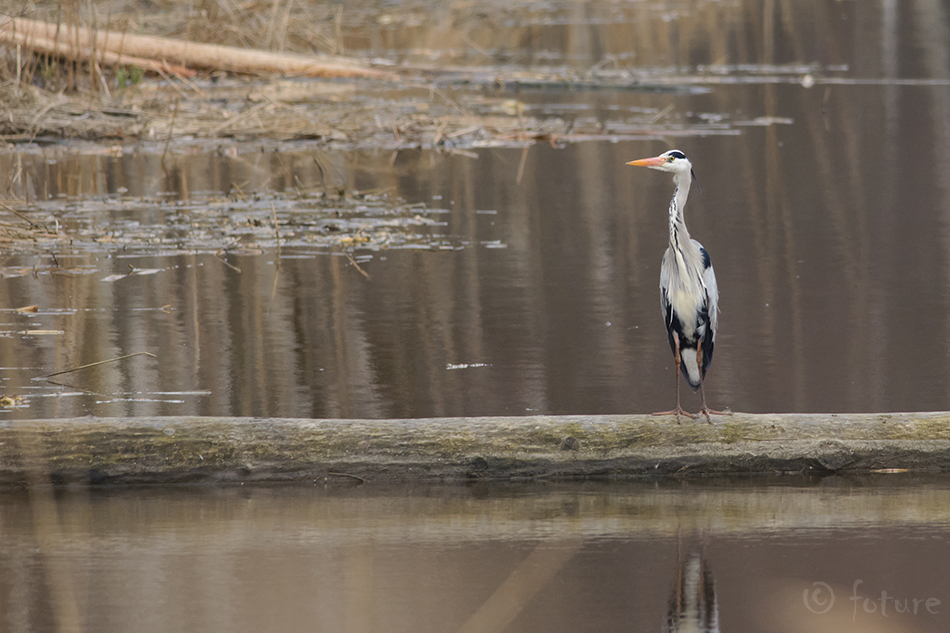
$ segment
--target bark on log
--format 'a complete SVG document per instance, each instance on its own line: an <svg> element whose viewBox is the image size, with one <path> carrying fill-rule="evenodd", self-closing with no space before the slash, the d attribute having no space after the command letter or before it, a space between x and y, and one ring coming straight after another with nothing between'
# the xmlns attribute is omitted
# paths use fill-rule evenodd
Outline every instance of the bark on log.
<svg viewBox="0 0 950 633"><path fill-rule="evenodd" d="M865 472L884 469L938 471L950 469L950 412L931 413L811 415L738 415L716 418L714 425L649 416L559 416L385 420L328 420L190 417L11 421L0 423L0 483L51 480L89 483L311 481L342 477L363 481L460 480L473 479L698 476L731 474Z"/></svg>
<svg viewBox="0 0 950 633"><path fill-rule="evenodd" d="M87 59L105 54L128 58L152 59L156 63L179 64L186 67L254 74L274 74L290 76L392 78L392 74L366 67L346 58L271 52L184 41L161 37L137 35L112 31L93 30L77 26L60 25L32 20L2 16L0 20L0 41L16 44L31 48L34 42L55 47L55 52L72 59ZM39 47L40 52L52 52Z"/></svg>

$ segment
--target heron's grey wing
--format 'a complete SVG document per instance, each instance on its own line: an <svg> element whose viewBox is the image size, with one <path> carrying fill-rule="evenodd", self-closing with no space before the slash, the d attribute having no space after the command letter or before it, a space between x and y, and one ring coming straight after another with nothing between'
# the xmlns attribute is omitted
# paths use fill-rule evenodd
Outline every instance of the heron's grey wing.
<svg viewBox="0 0 950 633"><path fill-rule="evenodd" d="M674 318L672 305L669 294L673 268L674 264L672 251L668 248L664 255L661 263L660 280L660 301L661 313L668 335L668 341L672 352L676 355L677 343L674 339L675 334L673 320Z"/></svg>
<svg viewBox="0 0 950 633"><path fill-rule="evenodd" d="M704 269L702 274L706 295L705 310L708 330L702 341L703 358L702 371L703 377L710 364L713 356L715 339L718 328L718 304L719 296L717 280L707 251L697 242L703 261Z"/></svg>
<svg viewBox="0 0 950 633"><path fill-rule="evenodd" d="M661 312L665 326L669 331L672 327L672 317L671 313L672 309L669 293L671 278L671 269L673 265L672 257L672 251L668 248L665 252L661 263L660 276L660 302Z"/></svg>
<svg viewBox="0 0 950 633"><path fill-rule="evenodd" d="M703 260L704 269L703 274L703 281L706 291L706 304L711 334L710 340L714 340L718 327L718 314L719 310L718 306L719 296L718 286L714 270L708 253L703 246L696 242L700 250Z"/></svg>

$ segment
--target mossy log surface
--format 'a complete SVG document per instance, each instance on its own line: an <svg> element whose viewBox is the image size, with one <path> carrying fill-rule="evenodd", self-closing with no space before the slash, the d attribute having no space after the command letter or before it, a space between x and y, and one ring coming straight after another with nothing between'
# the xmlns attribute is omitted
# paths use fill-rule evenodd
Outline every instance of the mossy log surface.
<svg viewBox="0 0 950 633"><path fill-rule="evenodd" d="M889 469L928 471L950 470L950 412L871 414L739 414L714 417L714 424L685 419L679 424L671 417L631 416L556 416L366 420L191 417L93 418L0 422L0 483L43 481L98 484L113 483L242 482L318 481L339 478L355 481L423 481L479 479L698 476L734 474L856 472Z"/></svg>

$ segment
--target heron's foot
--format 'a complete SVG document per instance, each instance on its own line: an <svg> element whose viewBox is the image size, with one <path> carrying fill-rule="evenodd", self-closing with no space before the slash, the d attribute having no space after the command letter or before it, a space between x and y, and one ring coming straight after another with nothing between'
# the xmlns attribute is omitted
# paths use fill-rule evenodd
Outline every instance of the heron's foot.
<svg viewBox="0 0 950 633"><path fill-rule="evenodd" d="M667 411L655 412L651 415L660 416L675 415L678 423L680 423L680 416L683 415L691 419L695 419L698 415L691 414L684 410L679 406L675 407L677 408Z"/></svg>
<svg viewBox="0 0 950 633"><path fill-rule="evenodd" d="M700 415L705 415L708 424L712 424L711 420L710 415L726 415L731 416L733 413L727 410L722 411L718 410L714 410L705 406L697 413L696 418Z"/></svg>

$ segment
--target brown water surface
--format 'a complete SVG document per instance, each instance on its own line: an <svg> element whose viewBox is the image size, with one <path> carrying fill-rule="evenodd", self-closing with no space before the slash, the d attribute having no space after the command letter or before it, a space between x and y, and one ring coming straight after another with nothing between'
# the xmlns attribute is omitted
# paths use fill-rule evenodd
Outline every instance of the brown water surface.
<svg viewBox="0 0 950 633"><path fill-rule="evenodd" d="M941 4L828 2L808 3L540 3L520 7L408 4L398 13L354 6L345 21L350 53L402 63L448 63L577 73L595 67L670 81L683 89L656 91L446 85L443 89L474 117L527 115L558 121L563 141L479 140L476 133L404 147L383 120L380 146L336 150L316 142L175 142L163 164L164 144L19 146L0 155L9 193L30 202L8 224L44 226L54 238L5 246L0 268L0 391L19 400L1 416L225 415L366 417L648 412L672 405L672 362L658 308L657 277L667 233L668 177L623 163L677 146L691 157L703 191L692 191L686 213L691 232L710 250L721 290L721 324L706 390L712 406L744 411L836 412L950 409L950 224L950 20ZM41 376L139 352L130 358L53 377Z"/></svg>
<svg viewBox="0 0 950 633"><path fill-rule="evenodd" d="M639 413L672 407L671 358L658 308L657 279L667 235L668 176L623 165L677 146L691 158L700 182L685 210L691 231L710 251L721 289L721 325L706 390L711 405L745 412L950 410L950 11L940 2L757 2L347 2L338 20L346 52L399 65L461 66L471 72L421 86L357 86L373 113L373 92L412 113L463 114L473 126L456 136L415 141L381 114L371 142L176 139L163 160L164 139L111 146L38 140L0 152L3 200L0 236L24 230L32 239L0 244L0 386L1 418L156 415L371 417ZM615 482L389 489L348 479L307 487L0 490L0 631L596 631L927 632L948 630L948 485L945 479L880 473L866 479ZM541 121L557 134L534 139L485 131L493 120L517 131L519 115ZM560 84L508 80L514 71L566 79Z"/></svg>
<svg viewBox="0 0 950 633"><path fill-rule="evenodd" d="M794 633L880 631L914 633L948 630L950 607L945 571L950 561L947 524L950 493L946 480L878 474L867 481L830 478L822 482L745 480L698 483L480 485L390 490L379 486L322 485L287 488L171 488L12 492L0 493L3 538L0 547L0 621L6 631L138 631L145 633L192 631L435 631L661 631Z"/></svg>

